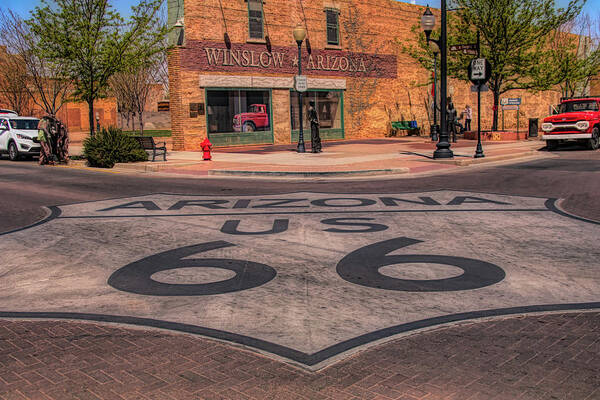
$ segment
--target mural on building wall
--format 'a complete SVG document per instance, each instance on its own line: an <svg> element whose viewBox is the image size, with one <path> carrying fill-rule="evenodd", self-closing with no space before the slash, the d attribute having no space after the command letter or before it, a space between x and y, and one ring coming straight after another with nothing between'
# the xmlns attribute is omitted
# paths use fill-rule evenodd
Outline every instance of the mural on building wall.
<svg viewBox="0 0 600 400"><path fill-rule="evenodd" d="M229 50L224 43L189 40L186 44L186 49L182 58L182 67L189 70L232 72L246 72L296 74L298 66L297 47L273 47L270 53L263 44L233 44ZM302 53L302 63L303 73L310 75L322 75L364 77L397 78L397 56L387 54L381 55L377 54L355 53L338 50L323 50L313 49L312 54Z"/></svg>

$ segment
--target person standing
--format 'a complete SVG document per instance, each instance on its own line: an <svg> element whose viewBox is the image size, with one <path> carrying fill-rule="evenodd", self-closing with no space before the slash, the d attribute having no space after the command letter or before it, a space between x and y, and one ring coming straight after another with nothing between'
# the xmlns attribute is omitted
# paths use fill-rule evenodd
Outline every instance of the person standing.
<svg viewBox="0 0 600 400"><path fill-rule="evenodd" d="M317 112L315 108L315 103L312 99L310 102L309 100L308 116L311 126L311 147L312 153L318 153L322 151L321 141L319 129L320 125Z"/></svg>
<svg viewBox="0 0 600 400"><path fill-rule="evenodd" d="M465 123L464 130L467 131L471 131L472 110L468 104L467 103L463 112L465 117Z"/></svg>
<svg viewBox="0 0 600 400"><path fill-rule="evenodd" d="M452 100L449 97L447 108L447 130L449 135L452 134L452 142L456 143L457 132L456 131L458 121L457 120L457 111L454 107Z"/></svg>

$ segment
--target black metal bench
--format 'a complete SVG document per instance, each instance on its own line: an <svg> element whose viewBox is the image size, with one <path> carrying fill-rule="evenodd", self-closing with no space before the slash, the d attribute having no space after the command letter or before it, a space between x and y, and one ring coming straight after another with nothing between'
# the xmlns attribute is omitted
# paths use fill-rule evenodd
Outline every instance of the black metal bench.
<svg viewBox="0 0 600 400"><path fill-rule="evenodd" d="M152 161L154 162L157 155L160 155L161 150L165 162L166 160L166 153L167 151L166 146L166 142L155 143L154 138L150 136L136 136L136 138L140 144L143 149L147 151L152 151Z"/></svg>

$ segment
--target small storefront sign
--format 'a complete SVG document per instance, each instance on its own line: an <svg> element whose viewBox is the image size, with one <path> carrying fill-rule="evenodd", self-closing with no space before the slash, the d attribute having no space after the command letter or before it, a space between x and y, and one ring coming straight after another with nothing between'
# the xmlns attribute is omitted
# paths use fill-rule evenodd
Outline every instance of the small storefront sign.
<svg viewBox="0 0 600 400"><path fill-rule="evenodd" d="M295 90L299 92L306 92L308 89L308 84L307 77L304 75L298 75L296 76L295 77Z"/></svg>
<svg viewBox="0 0 600 400"><path fill-rule="evenodd" d="M501 105L521 105L521 98L502 98L501 101Z"/></svg>

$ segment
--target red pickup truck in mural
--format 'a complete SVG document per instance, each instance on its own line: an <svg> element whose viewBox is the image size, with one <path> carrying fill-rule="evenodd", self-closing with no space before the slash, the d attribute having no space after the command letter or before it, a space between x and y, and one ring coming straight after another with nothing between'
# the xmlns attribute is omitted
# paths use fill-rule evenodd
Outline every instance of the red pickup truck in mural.
<svg viewBox="0 0 600 400"><path fill-rule="evenodd" d="M547 117L543 120L542 129L544 133L542 138L546 141L547 150L555 150L559 144L567 141L576 140L587 146L590 150L597 150L600 146L600 97L588 97L586 98L575 98L563 99L558 109L558 114Z"/></svg>
<svg viewBox="0 0 600 400"><path fill-rule="evenodd" d="M233 119L233 127L235 132L253 132L257 130L266 130L269 126L269 118L267 112L267 106L264 104L251 104L247 113L236 114Z"/></svg>

